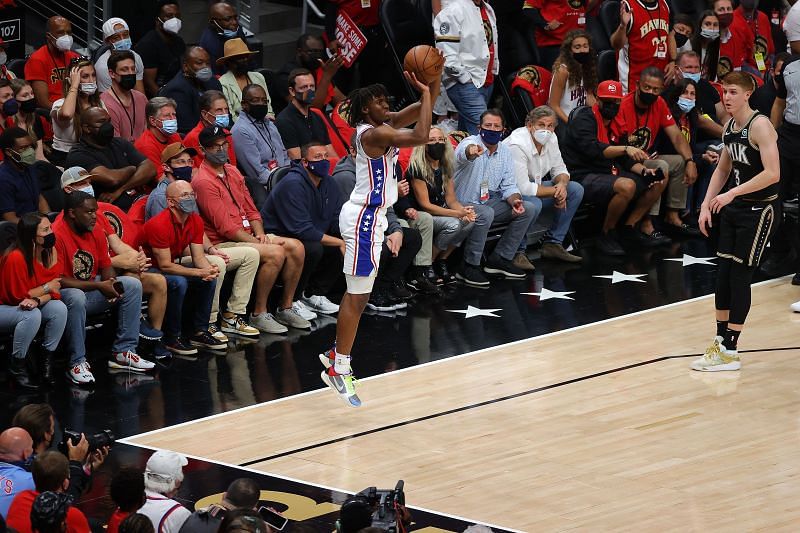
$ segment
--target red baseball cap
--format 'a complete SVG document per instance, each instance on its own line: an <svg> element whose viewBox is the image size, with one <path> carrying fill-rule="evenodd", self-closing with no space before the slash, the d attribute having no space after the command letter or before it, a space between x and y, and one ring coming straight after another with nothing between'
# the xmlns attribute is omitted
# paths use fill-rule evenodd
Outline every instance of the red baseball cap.
<svg viewBox="0 0 800 533"><path fill-rule="evenodd" d="M623 90L620 82L612 80L607 80L599 83L596 94L598 98L602 98L623 99Z"/></svg>

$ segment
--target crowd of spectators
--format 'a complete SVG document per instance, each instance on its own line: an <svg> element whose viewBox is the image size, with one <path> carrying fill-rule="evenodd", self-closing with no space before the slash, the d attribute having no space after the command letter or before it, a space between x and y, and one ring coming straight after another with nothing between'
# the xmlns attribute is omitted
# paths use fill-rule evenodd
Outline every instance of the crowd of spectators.
<svg viewBox="0 0 800 533"><path fill-rule="evenodd" d="M115 308L117 320L108 369L146 372L173 355L193 356L198 348L226 350L228 335L284 334L291 328L310 329L318 314L335 315L344 246L338 227L339 209L354 189L357 143L349 117L348 89L394 78L379 21L379 3L329 2L326 21L345 10L369 39L353 66L345 69L333 28L299 37L294 58L267 80L259 68L233 4L213 3L199 44L187 44L181 36L181 11L178 1L160 0L152 29L135 43L126 20L112 16L102 26L104 45L92 60L73 51L72 22L58 15L47 20L45 44L25 60L23 80L0 68L0 216L16 226L16 240L3 256L0 278L0 328L14 334L9 371L19 386L30 388L54 383L53 352L62 344L69 357L68 379L81 386L95 381L85 348L87 317ZM735 69L751 73L757 85L752 104L778 121L772 102L784 102L783 66L792 62L769 31L785 15L781 10L759 11L755 1L714 0L703 10L680 13L668 0L623 0L613 15L619 24L605 31L617 61L611 75L599 63L596 25L609 6L602 1L526 0L515 13L532 29L540 64L534 68L550 82L519 124L508 124L509 106L502 98L497 6L482 0L433 1L432 32L444 57L443 90L427 145L399 151L399 200L388 215L384 257L368 307L381 312L404 308L415 292L434 296L456 280L475 287L488 287L495 276L519 281L535 268L528 255L529 238L543 211L549 214L540 257L578 263L582 255L570 247L570 226L580 207L588 204L604 217L595 247L603 255L621 255L633 248L662 246L676 237L698 237L692 218L719 155L722 126L729 117L720 93L722 76ZM791 8L784 23L790 49L800 51L799 8ZM60 194L46 196L42 176L60 176ZM152 345L139 356L141 340ZM227 277L233 289L221 291Z"/></svg>

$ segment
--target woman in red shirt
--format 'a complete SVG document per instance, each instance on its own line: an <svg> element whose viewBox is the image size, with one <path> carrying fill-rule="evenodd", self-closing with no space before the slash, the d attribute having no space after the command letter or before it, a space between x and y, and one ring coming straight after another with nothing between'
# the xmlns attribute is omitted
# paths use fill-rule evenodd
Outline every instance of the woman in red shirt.
<svg viewBox="0 0 800 533"><path fill-rule="evenodd" d="M9 371L19 385L25 388L37 388L36 384L30 372L30 358L28 352L32 341L42 325L44 330L42 345L43 351L37 365L43 384L53 384L53 355L64 331L67 317L67 308L60 300L60 279L54 235L48 218L37 213L28 213L21 218L17 227L17 239L0 260L0 331L13 332L13 344Z"/></svg>

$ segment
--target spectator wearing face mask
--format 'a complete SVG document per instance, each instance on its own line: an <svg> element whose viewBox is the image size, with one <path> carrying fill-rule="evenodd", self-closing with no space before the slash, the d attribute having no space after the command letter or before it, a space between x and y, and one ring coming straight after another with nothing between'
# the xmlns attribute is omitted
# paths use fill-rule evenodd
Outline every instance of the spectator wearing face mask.
<svg viewBox="0 0 800 533"><path fill-rule="evenodd" d="M167 146L176 142L181 142L181 138L177 131L178 126L176 113L177 103L172 99L159 96L151 99L145 107L146 131L135 141L134 146L156 166L156 180L160 179L163 172L161 162L161 154Z"/></svg>
<svg viewBox="0 0 800 533"><path fill-rule="evenodd" d="M717 80L717 73L720 51L720 29L719 20L713 10L704 10L698 19L699 31L692 39L692 50L697 53L700 58L701 66L701 76L710 82Z"/></svg>
<svg viewBox="0 0 800 533"><path fill-rule="evenodd" d="M670 58L676 58L678 54L692 49L691 40L695 32L695 22L689 15L679 13L675 15L673 26L670 32L674 40L675 47L674 51L670 51Z"/></svg>
<svg viewBox="0 0 800 533"><path fill-rule="evenodd" d="M323 119L311 109L311 105L316 95L316 84L313 74L305 69L295 69L290 75L288 79L289 94L293 97L291 103L277 116L276 125L286 148L290 159L299 161L301 147L312 142L318 142L325 146L327 153L332 154L336 152L331 145L329 135Z"/></svg>
<svg viewBox="0 0 800 533"><path fill-rule="evenodd" d="M101 94L101 99L110 115L116 137L120 137L133 143L142 136L146 128L146 113L147 97L139 90L135 88L137 84L136 80L134 54L129 50L123 51L113 51L107 60L107 71L110 75L111 83L110 88Z"/></svg>
<svg viewBox="0 0 800 533"><path fill-rule="evenodd" d="M597 85L596 58L591 46L591 36L583 30L575 30L566 35L561 46L561 50L553 66L553 77L551 82L549 104L561 122L567 123L570 112L576 107L586 105L594 105L595 101L594 95Z"/></svg>
<svg viewBox="0 0 800 533"><path fill-rule="evenodd" d="M136 82L134 87L137 91L144 93L143 75L144 71L144 65L141 57L133 49L128 24L123 18L113 17L104 22L102 27L104 40L109 49L99 56L95 64L97 75L98 91L102 93L112 87L112 79L109 73L108 61L112 53L116 51L129 51L133 56L135 69L134 73Z"/></svg>
<svg viewBox="0 0 800 533"><path fill-rule="evenodd" d="M225 73L226 67L222 64L217 63L217 59L224 55L224 45L228 40L237 38L244 39L246 35L238 20L238 13L236 7L226 2L215 2L209 8L209 21L201 36L199 43L209 54L213 72L218 75Z"/></svg>
<svg viewBox="0 0 800 533"><path fill-rule="evenodd" d="M198 152L194 159L194 166L199 167L202 162L204 157L200 152L199 134L206 126L217 126L229 130L231 127L231 116L227 100L222 92L215 90L210 90L203 93L199 99L200 115L200 119L195 127L185 136L183 141L184 145L193 148ZM236 154L234 150L234 143L230 142L228 146L228 156L230 164L235 166L237 165Z"/></svg>
<svg viewBox="0 0 800 533"><path fill-rule="evenodd" d="M163 175L156 186L148 195L145 211L145 221L162 212L167 206L166 195L166 187L171 183L179 180L191 182L192 178L196 171L193 165L197 151L193 148L187 147L179 141L165 147L160 157Z"/></svg>
<svg viewBox="0 0 800 533"><path fill-rule="evenodd" d="M316 91L312 106L323 109L329 104L334 105L345 99L345 95L334 85L333 78L341 66L343 61L340 55L330 58L326 58L326 50L324 41L321 37L310 34L303 34L298 38L294 60L286 63L275 75L275 84L279 93L273 96L281 100L279 110L292 102L288 90L288 77L293 70L303 68L313 73L316 83Z"/></svg>
<svg viewBox="0 0 800 533"><path fill-rule="evenodd" d="M17 78L13 71L10 70L7 65L8 58L6 50L6 45L1 37L0 40L0 79L12 80Z"/></svg>
<svg viewBox="0 0 800 533"><path fill-rule="evenodd" d="M708 119L717 124L717 127L707 125L715 129L709 131L712 138L721 138L722 130L720 125L726 122L729 116L722 103L717 89L706 79L701 76L701 62L699 54L691 50L677 54L675 74L672 81L667 85L666 90L669 94L676 87L681 80L686 79L693 81L696 86L696 108L700 115L706 115Z"/></svg>
<svg viewBox="0 0 800 533"><path fill-rule="evenodd" d="M713 0L713 9L719 23L719 56L717 68L717 80L721 80L730 72L740 70L753 55L753 47L756 39L747 25L737 25L733 24L734 17L732 0Z"/></svg>
<svg viewBox="0 0 800 533"><path fill-rule="evenodd" d="M60 16L54 16L48 19L46 26L46 43L32 54L25 64L25 78L32 86L38 108L50 109L52 102L62 97L62 83L66 75L70 61L79 55L71 50L73 43L71 22Z"/></svg>
<svg viewBox="0 0 800 533"><path fill-rule="evenodd" d="M186 44L179 34L182 26L180 8L177 0L159 0L157 4L158 8L155 18L155 27L144 35L135 46L136 52L140 54L144 68L143 79L146 95L150 98L155 97L160 89L180 71L182 58L186 48Z"/></svg>
<svg viewBox="0 0 800 533"><path fill-rule="evenodd" d="M177 130L180 134L184 135L194 128L200 119L199 99L203 92L214 89L222 92L222 87L220 83L214 76L211 66L211 59L208 52L200 46L192 46L187 49L183 59L183 69L161 89L158 95L173 99L176 103L177 121Z"/></svg>
<svg viewBox="0 0 800 533"><path fill-rule="evenodd" d="M43 141L51 142L53 138L53 132L51 124L46 118L37 112L37 107L32 88L25 80L17 79L10 82L17 105L17 112L12 116L7 117L5 121L6 127L16 126L26 131L36 141L35 150L37 160L44 160Z"/></svg>
<svg viewBox="0 0 800 533"><path fill-rule="evenodd" d="M67 167L77 166L87 169L93 176L92 183L99 200L114 204L124 210L129 209L136 197L136 191L155 184L156 167L127 140L114 136L114 129L107 111L101 108L88 108L81 113L81 134L79 144L72 149L67 157Z"/></svg>
<svg viewBox="0 0 800 533"><path fill-rule="evenodd" d="M10 505L17 495L27 490L33 490L35 486L32 475L24 466L28 464L33 453L33 442L31 437L24 429L17 427L11 427L0 433L0 476L4 481L4 490L0 491L0 516L6 519Z"/></svg>
<svg viewBox="0 0 800 533"><path fill-rule="evenodd" d="M105 107L100 94L97 90L95 68L87 58L75 58L70 63L68 73L63 82L63 97L53 102L50 112L54 134L52 148L49 159L52 163L61 166L65 166L67 154L78 142L78 133L81 129L80 116L82 111L91 107Z"/></svg>
<svg viewBox="0 0 800 533"><path fill-rule="evenodd" d="M0 215L2 219L16 223L22 215L32 212L49 212L49 206L40 192L38 180L30 171L30 166L36 162L35 149L35 141L26 131L16 127L12 127L0 134L0 148L4 155L4 160L0 165Z"/></svg>
<svg viewBox="0 0 800 533"><path fill-rule="evenodd" d="M219 81L222 86L225 99L230 109L231 120L229 126L222 126L230 128L237 121L241 107L242 92L246 86L254 84L262 87L269 97L265 78L261 73L250 70L251 57L257 52L251 52L243 40L237 38L226 41L224 47L225 55L216 61L224 64L228 71L220 77ZM271 103L268 97L268 116L275 118Z"/></svg>

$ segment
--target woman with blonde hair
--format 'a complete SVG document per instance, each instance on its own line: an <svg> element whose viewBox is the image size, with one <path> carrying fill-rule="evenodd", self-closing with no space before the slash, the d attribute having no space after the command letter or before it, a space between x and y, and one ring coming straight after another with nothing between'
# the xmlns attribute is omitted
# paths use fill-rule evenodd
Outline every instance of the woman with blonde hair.
<svg viewBox="0 0 800 533"><path fill-rule="evenodd" d="M434 236L432 255L434 273L444 283L453 283L456 277L450 273L446 263L449 256L468 236L474 227L475 213L471 206L464 206L457 201L453 179L455 162L454 149L441 129L433 125L430 130L428 144L414 147L406 177L410 183L415 209L432 215Z"/></svg>
<svg viewBox="0 0 800 533"><path fill-rule="evenodd" d="M67 153L78 141L78 134L81 130L80 115L83 110L92 107L100 107L105 109L105 105L101 100L97 88L95 67L88 58L79 57L72 60L68 67L68 72L63 81L62 88L64 97L54 102L50 112L54 131L53 150L49 160L60 167L65 165Z"/></svg>
<svg viewBox="0 0 800 533"><path fill-rule="evenodd" d="M576 107L586 105L591 106L595 104L594 95L598 82L596 68L596 57L591 45L591 39L588 33L582 30L573 30L566 35L561 45L560 52L553 66L549 101L549 105L555 112L561 123L567 123L570 112Z"/></svg>

